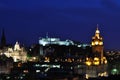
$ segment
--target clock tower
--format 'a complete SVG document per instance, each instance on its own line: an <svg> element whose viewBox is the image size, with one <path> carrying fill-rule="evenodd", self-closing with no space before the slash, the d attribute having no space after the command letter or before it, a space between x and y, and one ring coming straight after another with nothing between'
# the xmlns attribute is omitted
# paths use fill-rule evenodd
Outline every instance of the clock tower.
<svg viewBox="0 0 120 80"><path fill-rule="evenodd" d="M96 28L95 34L92 38L92 42L91 43L92 47L92 51L95 57L98 57L100 59L101 65L103 62L103 46L104 48L103 43L103 39L100 35L100 32L98 28L98 24L97 26L97 30Z"/></svg>

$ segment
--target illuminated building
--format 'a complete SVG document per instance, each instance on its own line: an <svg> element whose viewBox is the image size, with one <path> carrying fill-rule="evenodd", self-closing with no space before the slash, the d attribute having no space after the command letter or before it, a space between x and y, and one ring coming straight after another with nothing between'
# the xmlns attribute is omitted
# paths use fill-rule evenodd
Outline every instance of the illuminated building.
<svg viewBox="0 0 120 80"><path fill-rule="evenodd" d="M103 37L100 36L100 32L98 28L98 24L97 26L97 30L96 28L95 34L92 38L91 46L92 48L92 56L88 58L87 56L85 63L86 65L86 76L87 78L91 77L104 76L108 76L107 69L107 60L105 56L104 58L103 51L104 47L103 42Z"/></svg>
<svg viewBox="0 0 120 80"><path fill-rule="evenodd" d="M58 38L49 38L47 35L46 38L40 38L39 40L39 44L43 46L51 44L64 45L69 46L70 45L74 45L73 41L69 40L62 41Z"/></svg>
<svg viewBox="0 0 120 80"><path fill-rule="evenodd" d="M52 53L54 50L55 49L50 47L45 49L44 48L45 46L56 45L60 47L61 46L67 46L74 45L74 42L71 40L67 40L63 41L59 39L61 38L53 38L46 36L45 38L41 38L39 39L40 49L40 55L42 55L42 56L48 53Z"/></svg>
<svg viewBox="0 0 120 80"><path fill-rule="evenodd" d="M27 60L27 53L23 47L20 47L19 43L17 41L16 44L15 43L14 48L12 48L8 47L5 51L3 50L4 51L3 54L4 54L8 57L12 57L14 61L14 62L23 61L21 62L26 62Z"/></svg>
<svg viewBox="0 0 120 80"><path fill-rule="evenodd" d="M91 62L93 66L94 65L107 64L107 60L105 56L104 58L103 51L104 47L103 42L103 38L100 34L100 32L98 28L98 24L97 26L97 30L96 28L95 34L92 38L91 47L92 45L92 53L93 53ZM89 65L87 63L91 61L90 60L89 58L88 60L86 60L86 64Z"/></svg>
<svg viewBox="0 0 120 80"><path fill-rule="evenodd" d="M91 45L90 44L86 44L80 43L70 40L66 39L67 40L62 40L59 38L51 38L47 36L45 38L41 38L39 39L40 49L39 47L40 52L39 50L40 55L44 56L48 53L52 53L51 54L55 52L55 50L58 55L59 53L61 51L61 56L64 52L64 56L68 54L74 53L72 54L78 53L79 55L80 51L81 50L77 51L73 49L77 48L75 49L79 48L84 49L84 50L89 47L91 47ZM73 51L75 52L70 52L70 50ZM61 48L65 47L64 48L64 49ZM57 50L61 50L59 51ZM75 48L72 48L73 47Z"/></svg>
<svg viewBox="0 0 120 80"><path fill-rule="evenodd" d="M92 61L90 60L88 59L90 58L87 58L86 63L87 66L91 66L92 65Z"/></svg>
<svg viewBox="0 0 120 80"><path fill-rule="evenodd" d="M100 59L100 63L103 64L103 47L104 49L103 43L103 39L100 35L100 32L98 28L98 24L97 26L97 30L96 28L95 36L92 37L92 43L91 41L92 49L93 54L94 52L95 57L98 57Z"/></svg>

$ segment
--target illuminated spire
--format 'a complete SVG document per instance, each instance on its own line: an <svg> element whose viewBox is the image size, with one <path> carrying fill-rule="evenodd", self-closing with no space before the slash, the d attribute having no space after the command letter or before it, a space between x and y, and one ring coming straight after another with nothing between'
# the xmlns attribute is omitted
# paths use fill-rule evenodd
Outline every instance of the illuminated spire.
<svg viewBox="0 0 120 80"><path fill-rule="evenodd" d="M97 23L97 28L95 34L99 34L100 32L98 28L99 25Z"/></svg>
<svg viewBox="0 0 120 80"><path fill-rule="evenodd" d="M92 52L95 53L96 58L95 56L94 59L93 63L94 65L98 65L103 64L103 56L104 58L103 54L103 50L104 46L103 43L103 38L100 36L100 32L98 28L99 26L97 23L97 27L95 32L95 36L92 37L92 43L91 41L92 48Z"/></svg>

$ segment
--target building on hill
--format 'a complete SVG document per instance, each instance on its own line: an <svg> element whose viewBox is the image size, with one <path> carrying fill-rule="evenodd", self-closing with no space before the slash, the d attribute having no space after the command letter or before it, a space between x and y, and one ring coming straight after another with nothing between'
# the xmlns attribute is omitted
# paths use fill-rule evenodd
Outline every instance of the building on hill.
<svg viewBox="0 0 120 80"><path fill-rule="evenodd" d="M74 45L74 42L70 40L61 41L59 38L51 38L47 37L45 38L40 38L39 40L39 44L44 46L52 44L61 45L69 46L70 45Z"/></svg>
<svg viewBox="0 0 120 80"><path fill-rule="evenodd" d="M8 58L11 57L13 58L14 62L18 62L19 61L23 62L27 62L27 52L24 47L20 47L20 45L17 41L15 45L13 46L15 47L7 47L4 49L2 49L0 54L5 54Z"/></svg>

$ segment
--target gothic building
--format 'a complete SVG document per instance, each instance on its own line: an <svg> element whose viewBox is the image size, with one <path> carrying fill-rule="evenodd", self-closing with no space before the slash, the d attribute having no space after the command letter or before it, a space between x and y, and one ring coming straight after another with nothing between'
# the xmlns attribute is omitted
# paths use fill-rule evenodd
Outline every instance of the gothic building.
<svg viewBox="0 0 120 80"><path fill-rule="evenodd" d="M20 62L18 61L26 62L27 60L27 52L24 47L20 47L20 45L17 41L12 49L11 47L8 47L7 50L4 51L4 54L8 57L12 57L15 63L16 62Z"/></svg>

